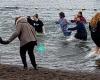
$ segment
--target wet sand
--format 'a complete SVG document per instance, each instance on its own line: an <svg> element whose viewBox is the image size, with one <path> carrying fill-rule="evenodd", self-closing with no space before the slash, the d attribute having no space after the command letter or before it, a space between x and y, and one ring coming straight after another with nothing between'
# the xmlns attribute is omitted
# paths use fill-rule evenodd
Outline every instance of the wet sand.
<svg viewBox="0 0 100 80"><path fill-rule="evenodd" d="M93 72L90 73L90 72L73 71L65 71L50 69L43 68L39 68L39 70L35 70L31 68L27 69L29 70L24 70L23 71L22 66L18 66L14 65L16 66L8 65L0 64L0 80L100 80L100 72L91 73Z"/></svg>

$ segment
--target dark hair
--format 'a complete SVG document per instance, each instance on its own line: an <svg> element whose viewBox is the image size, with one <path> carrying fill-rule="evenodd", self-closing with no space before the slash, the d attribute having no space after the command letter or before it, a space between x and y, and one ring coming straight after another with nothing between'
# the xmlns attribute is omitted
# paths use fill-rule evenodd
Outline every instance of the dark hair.
<svg viewBox="0 0 100 80"><path fill-rule="evenodd" d="M29 17L28 15L27 18L31 19L30 15Z"/></svg>
<svg viewBox="0 0 100 80"><path fill-rule="evenodd" d="M64 12L60 12L59 14L60 18L64 18L65 16Z"/></svg>
<svg viewBox="0 0 100 80"><path fill-rule="evenodd" d="M80 10L78 13L81 14L82 17L82 13Z"/></svg>
<svg viewBox="0 0 100 80"><path fill-rule="evenodd" d="M38 18L38 14L33 15L37 18Z"/></svg>

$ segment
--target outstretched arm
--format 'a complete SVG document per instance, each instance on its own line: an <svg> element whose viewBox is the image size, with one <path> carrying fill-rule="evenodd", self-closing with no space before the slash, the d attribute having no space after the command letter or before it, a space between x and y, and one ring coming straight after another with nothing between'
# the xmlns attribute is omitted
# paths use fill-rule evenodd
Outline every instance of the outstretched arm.
<svg viewBox="0 0 100 80"><path fill-rule="evenodd" d="M18 36L16 32L14 33L13 33L11 37L7 40L2 40L1 36L0 38L0 43L3 44L8 44L12 41Z"/></svg>
<svg viewBox="0 0 100 80"><path fill-rule="evenodd" d="M18 38L18 33L16 32L15 31L12 35L7 41L9 41L9 43L13 41L17 36Z"/></svg>
<svg viewBox="0 0 100 80"><path fill-rule="evenodd" d="M16 37L20 36L21 34L23 23L20 23L16 25L16 30L8 40L9 42L13 41Z"/></svg>
<svg viewBox="0 0 100 80"><path fill-rule="evenodd" d="M77 27L72 27L74 28L68 28L68 30L73 30L71 31L77 30Z"/></svg>
<svg viewBox="0 0 100 80"><path fill-rule="evenodd" d="M8 40L5 41L4 42L0 36L0 43L3 44L9 44L11 42L17 37L21 34L21 28L22 24L17 24L16 26L16 30L11 36Z"/></svg>

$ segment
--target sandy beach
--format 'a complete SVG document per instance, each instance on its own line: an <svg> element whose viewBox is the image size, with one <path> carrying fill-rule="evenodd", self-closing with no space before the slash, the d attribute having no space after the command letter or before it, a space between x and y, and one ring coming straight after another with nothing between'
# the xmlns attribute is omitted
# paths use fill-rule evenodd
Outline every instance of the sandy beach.
<svg viewBox="0 0 100 80"><path fill-rule="evenodd" d="M100 80L100 75L99 77L100 73L98 72L93 73L87 72L73 71L65 71L50 69L43 68L39 68L39 70L35 70L31 68L30 68L27 70L23 70L22 66L18 66L14 65L15 66L9 65L0 64L0 80Z"/></svg>

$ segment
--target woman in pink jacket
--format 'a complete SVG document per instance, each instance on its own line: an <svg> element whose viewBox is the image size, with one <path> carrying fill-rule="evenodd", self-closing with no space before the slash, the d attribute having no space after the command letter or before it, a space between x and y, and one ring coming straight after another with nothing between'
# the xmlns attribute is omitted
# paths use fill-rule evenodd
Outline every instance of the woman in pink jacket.
<svg viewBox="0 0 100 80"><path fill-rule="evenodd" d="M3 41L1 37L0 40L0 42L3 44L8 44L13 41L16 37L18 37L20 42L20 54L24 67L24 69L27 69L28 68L26 60L26 51L28 51L28 54L30 58L32 66L35 68L33 69L37 69L37 65L35 59L34 52L33 54L34 47L37 43L35 32L35 29L27 22L27 18L23 17L17 17L15 21L16 25L16 32L14 32L10 38L6 41Z"/></svg>

